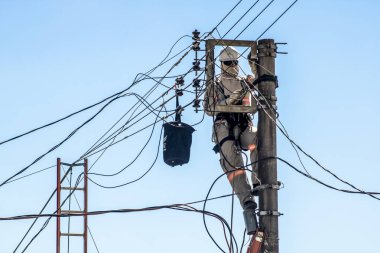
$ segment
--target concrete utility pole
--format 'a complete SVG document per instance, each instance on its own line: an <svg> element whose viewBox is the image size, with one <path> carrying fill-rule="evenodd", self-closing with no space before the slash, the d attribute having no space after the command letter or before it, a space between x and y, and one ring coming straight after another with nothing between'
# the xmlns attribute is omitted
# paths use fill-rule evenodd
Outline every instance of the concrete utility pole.
<svg viewBox="0 0 380 253"><path fill-rule="evenodd" d="M266 159L267 157L277 157L276 144L276 100L275 91L277 87L277 81L275 75L275 69L276 45L272 39L264 39L258 41L258 82L258 88L262 96L259 96L261 106L259 106L258 119L258 157L259 161L258 168L258 175L264 188L259 194L259 225L265 229L266 241L261 249L261 253L279 253L279 248L278 219L279 214L278 209L278 198L277 163L277 159Z"/></svg>

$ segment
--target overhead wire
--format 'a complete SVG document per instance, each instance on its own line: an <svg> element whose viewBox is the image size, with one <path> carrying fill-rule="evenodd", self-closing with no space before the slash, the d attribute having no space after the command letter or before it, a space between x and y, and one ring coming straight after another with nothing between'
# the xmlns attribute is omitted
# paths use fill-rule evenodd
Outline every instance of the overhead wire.
<svg viewBox="0 0 380 253"><path fill-rule="evenodd" d="M22 240L19 244L16 249L17 251L17 249L25 238L30 231L31 229L34 225L37 220L37 218L32 224L27 231L27 232L24 236ZM40 233L46 226L43 226L40 231L36 234L28 244L25 249L29 246L32 242ZM55 190L52 194L51 197L50 197L41 211L41 212L45 209L47 205L50 201L51 199L54 195L56 191L56 188Z"/></svg>
<svg viewBox="0 0 380 253"><path fill-rule="evenodd" d="M132 84L132 85L125 89L113 94L113 95L107 97L91 105L72 113L59 119L46 124L23 133L10 138L0 142L0 146L6 143L17 139L32 133L60 122L65 120L75 115L85 111L105 102L106 101L110 99L123 93L128 90L136 83L137 83L138 76L143 73L141 73L136 75L135 80ZM188 35L184 35L177 40L170 49L168 53L165 57L159 64L148 71L145 73L151 73L153 72L159 67L171 60L173 58L171 58L167 60L168 57L172 51L175 45L181 40L186 37L192 37ZM180 52L173 56L174 57L175 57L188 48L187 46L186 48L180 51Z"/></svg>
<svg viewBox="0 0 380 253"><path fill-rule="evenodd" d="M122 93L132 87L133 87L134 83L132 83L129 87L121 92L117 93L110 97L112 97L116 95L118 95L112 99L105 105L94 115L77 128L72 132L62 141L40 156L27 166L22 169L18 172L1 183L0 186L1 187L9 181L18 175L22 174L24 172L29 168L36 163L45 156L50 153L56 149L73 136L78 130L91 121L98 115L109 105L116 100L120 98ZM36 131L49 125L52 125L64 119L62 118L54 123L49 124L37 129L32 130L28 132L29 133ZM187 51L181 58L180 60L175 63L171 69L171 70L176 66L177 66L182 59L187 55L189 51ZM64 118L65 119L79 113L79 111L78 111ZM170 72L169 70L166 75L160 79L159 84ZM13 138L14 139L16 139L23 136L27 134L27 133ZM93 106L87 107L91 108L95 106L94 104ZM171 51L170 51L166 58L168 57ZM4 143L10 141L9 139L8 141L2 142ZM103 101L103 102L107 100L108 98ZM96 105L100 103L100 102L96 104Z"/></svg>
<svg viewBox="0 0 380 253"><path fill-rule="evenodd" d="M43 169L41 169L32 173L22 176L18 178L14 178L14 179L7 182L6 184L8 184L28 177L39 173L50 169L56 166L57 165L53 165L48 167L47 167Z"/></svg>

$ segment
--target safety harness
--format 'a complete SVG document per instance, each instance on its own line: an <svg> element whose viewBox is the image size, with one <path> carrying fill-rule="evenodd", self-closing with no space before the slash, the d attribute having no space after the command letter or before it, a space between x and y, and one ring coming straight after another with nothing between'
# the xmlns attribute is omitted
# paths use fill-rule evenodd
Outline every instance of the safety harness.
<svg viewBox="0 0 380 253"><path fill-rule="evenodd" d="M218 143L215 145L213 149L215 153L219 153L222 146L226 141L230 140L238 142L239 137L241 133L245 131L245 130L248 126L250 121L251 121L250 117L246 114L236 113L218 113L215 119L215 122L224 120L227 121L229 129L229 135L225 137L220 140L217 140ZM241 131L238 133L234 133L234 129L237 125ZM240 149L241 147L243 150L247 150L242 148L239 143Z"/></svg>

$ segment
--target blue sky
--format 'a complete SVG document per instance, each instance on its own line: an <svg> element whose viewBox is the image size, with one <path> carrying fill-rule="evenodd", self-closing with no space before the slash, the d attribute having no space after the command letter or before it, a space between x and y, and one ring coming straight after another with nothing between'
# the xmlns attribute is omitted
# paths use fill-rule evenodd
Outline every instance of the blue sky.
<svg viewBox="0 0 380 253"><path fill-rule="evenodd" d="M176 40L184 35L190 35L195 28L203 32L209 32L234 5L236 1L107 1L13 1L1 0L0 5L0 71L1 141L71 113L128 87L137 73L144 72L158 64ZM280 48L289 55L279 55L276 60L276 73L279 79L278 100L280 119L294 141L340 177L364 190L379 191L378 179L380 175L378 161L379 121L377 116L380 106L378 98L380 75L378 68L379 49L380 3L375 1L326 1L300 0L264 37L289 44ZM278 162L279 179L286 187L279 192L279 208L284 215L280 218L280 252L377 252L380 247L378 236L380 202L367 196L347 194L330 190L298 174L284 164ZM156 165L142 180L122 188L107 190L90 183L89 210L98 210L142 207L187 202L204 199L211 184L222 172L218 164L218 158L212 151L210 117L195 127L190 161L187 165L171 168L163 163L161 149ZM198 214L166 210L152 212L125 214L111 214L89 218L89 225L100 252L178 252L219 252L203 227L202 216ZM31 162L64 138L74 129L95 113L94 109L71 118L62 123L0 146L0 181L4 180ZM55 188L55 168L12 183L0 188L0 217L38 212ZM137 101L132 97L125 97L116 101L66 143L27 171L31 172L54 165L57 157L66 162L73 162L79 157ZM111 173L117 171L130 162L147 140L150 132L147 130L109 149L92 169L94 173ZM159 124L155 130L150 144L135 164L116 177L106 178L93 176L93 180L105 185L115 185L135 179L145 172L155 157L160 133ZM12 252L32 222L28 220L0 222L0 252ZM238 39L253 40L293 2L276 0ZM27 252L53 252L55 245L55 221L53 220L29 248ZM349 189L316 166L306 158L302 158L309 172L322 181L340 188ZM300 168L296 155L288 141L278 133L278 155ZM217 28L222 35L253 4L246 0ZM208 202L208 209L230 220L231 198ZM233 39L269 1L262 0L226 37ZM208 217L207 223L217 242L227 250L220 223ZM244 227L240 208L235 200L234 233L240 244ZM231 193L227 179L221 178L210 195L217 196ZM202 119L202 115L189 108L183 113L183 121L192 125ZM193 56L192 51L173 72L173 76L183 73L190 68ZM134 87L133 92L144 94L155 82L147 80ZM153 121L155 117L151 116L128 129L127 134L137 130ZM190 44L192 39L186 37L177 44L173 51L178 52ZM175 61L171 61L151 75L163 76ZM71 252L81 252L81 242L73 238ZM160 96L165 88L159 87L150 99ZM80 229L80 219L72 222L73 230ZM194 95L186 92L182 102L190 101ZM54 212L55 200L50 203L46 212ZM97 252L90 239L88 252ZM190 73L185 82L190 83L195 76ZM36 233L43 222L39 222L31 234ZM168 103L168 109L174 109L174 100ZM89 158L90 165L96 161L96 155ZM163 83L170 86L175 82L169 79Z"/></svg>

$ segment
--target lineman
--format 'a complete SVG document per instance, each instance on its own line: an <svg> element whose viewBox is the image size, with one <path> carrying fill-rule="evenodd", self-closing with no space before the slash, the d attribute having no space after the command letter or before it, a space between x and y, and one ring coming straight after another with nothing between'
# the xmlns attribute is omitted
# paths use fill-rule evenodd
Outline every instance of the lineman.
<svg viewBox="0 0 380 253"><path fill-rule="evenodd" d="M256 128L252 125L251 115L244 113L239 113L219 112L215 111L215 105L241 105L246 92L250 92L248 88L254 77L248 76L249 82L243 78L239 76L239 63L238 65L239 54L233 47L227 46L221 52L219 59L221 63L221 74L216 77L215 83L208 86L205 96L204 104L207 115L214 116L213 133L213 140L215 143L214 151L220 153L220 163L224 172L227 172L227 177L234 191L237 195L244 210L243 214L248 235L253 234L257 228L257 222L255 212L257 205L253 197L251 185L249 184L245 170L242 154L243 150L249 150L251 163L257 161L257 149ZM257 165L252 165L252 182L254 186L258 185L257 170ZM255 112L257 111L256 100L252 99L254 103ZM254 65L250 62L251 68L254 72Z"/></svg>

